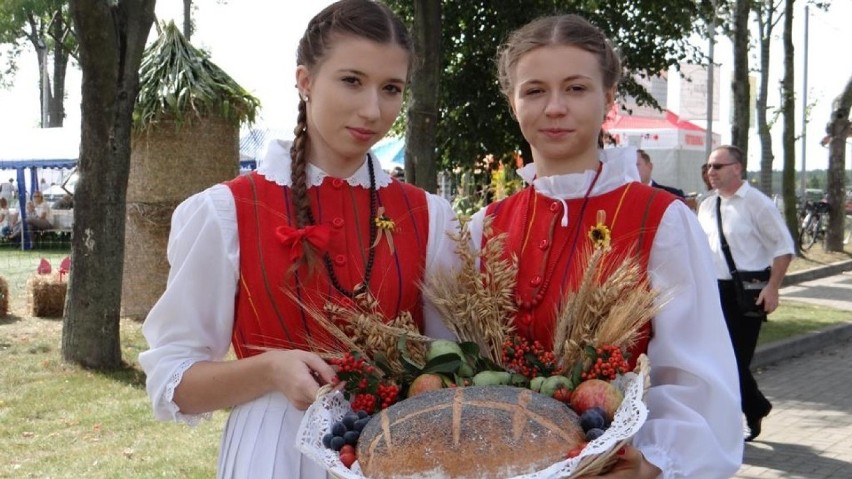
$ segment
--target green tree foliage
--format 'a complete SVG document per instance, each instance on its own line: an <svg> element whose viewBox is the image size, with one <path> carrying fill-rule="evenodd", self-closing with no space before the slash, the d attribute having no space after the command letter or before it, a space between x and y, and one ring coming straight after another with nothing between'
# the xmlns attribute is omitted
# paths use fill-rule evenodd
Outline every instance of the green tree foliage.
<svg viewBox="0 0 852 479"><path fill-rule="evenodd" d="M446 170L458 166L467 167L490 153L502 161L510 160L515 152L528 149L498 87L495 62L497 48L513 30L539 16L561 13L579 13L602 28L622 53L627 74L620 87L621 93L635 97L639 104L655 104L650 95L634 79L632 74L654 75L682 61L698 61L700 52L686 41L689 35L700 27L701 4L692 0L675 0L664 2L653 0L617 0L613 1L581 0L567 4L563 1L545 0L512 1L471 0L467 1L443 1L442 43L441 47L442 67L436 148L440 166ZM405 0L388 0L388 4L410 22L413 13L412 2Z"/></svg>
<svg viewBox="0 0 852 479"><path fill-rule="evenodd" d="M61 126L64 119L65 76L69 57L76 55L77 45L66 0L1 0L0 5L0 47L6 47L10 54L5 57L5 64L0 65L0 86L7 87L13 83L14 75L18 68L18 59L27 42L37 51L40 79L39 102L44 113L44 93L47 92L47 118L42 118L43 126ZM47 61L52 61L51 65L44 65ZM52 86L49 78L53 78Z"/></svg>

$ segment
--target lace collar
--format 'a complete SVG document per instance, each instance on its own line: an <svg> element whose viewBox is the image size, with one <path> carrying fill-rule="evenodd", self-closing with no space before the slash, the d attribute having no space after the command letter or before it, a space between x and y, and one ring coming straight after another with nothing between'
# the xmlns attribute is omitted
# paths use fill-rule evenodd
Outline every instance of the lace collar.
<svg viewBox="0 0 852 479"><path fill-rule="evenodd" d="M292 183L291 174L290 141L275 139L268 143L258 162L257 173L269 180L281 186L290 187ZM370 187L369 174L365 157L364 162L354 174L345 179L351 186L360 186L366 188ZM371 151L369 156L373 162L377 189L387 186L391 183L391 177L383 170L379 161L375 154ZM308 183L310 187L321 185L324 179L330 175L318 167L309 163L307 167Z"/></svg>
<svg viewBox="0 0 852 479"><path fill-rule="evenodd" d="M530 163L517 170L520 177L528 184L533 185L537 192L547 197L555 199L568 199L582 197L594 180L596 172L593 168L584 172L536 178L535 163ZM636 149L631 147L599 149L599 158L602 163L601 175L591 192L593 197L613 190L628 182L641 181L636 166Z"/></svg>

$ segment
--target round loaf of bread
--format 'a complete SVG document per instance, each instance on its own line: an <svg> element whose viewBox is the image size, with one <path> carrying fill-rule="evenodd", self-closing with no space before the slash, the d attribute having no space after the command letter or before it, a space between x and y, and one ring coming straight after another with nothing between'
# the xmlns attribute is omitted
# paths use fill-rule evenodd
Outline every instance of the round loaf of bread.
<svg viewBox="0 0 852 479"><path fill-rule="evenodd" d="M527 389L504 386L474 386L462 388L441 389L420 394L400 402L373 416L361 433L357 450L359 463L366 477L373 479L436 478L502 478L535 472L565 459L567 452L584 441L584 435L577 414L563 403Z"/></svg>

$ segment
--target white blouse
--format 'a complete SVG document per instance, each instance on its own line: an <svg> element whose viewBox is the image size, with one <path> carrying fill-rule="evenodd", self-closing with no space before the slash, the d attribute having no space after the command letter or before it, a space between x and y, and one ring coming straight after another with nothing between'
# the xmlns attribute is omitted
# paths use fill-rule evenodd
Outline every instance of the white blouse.
<svg viewBox="0 0 852 479"><path fill-rule="evenodd" d="M152 402L155 417L161 420L178 420L193 424L210 414L183 415L173 400L175 390L186 370L198 361L221 361L229 351L233 327L240 254L234 199L228 186L218 184L189 198L179 205L173 214L167 254L171 267L166 290L150 312L142 328L150 349L140 354L139 361L147 376L147 390ZM219 462L219 477L280 477L325 478L324 473L304 458L292 444L303 412L292 407L282 394L273 393L232 409L224 435ZM427 194L429 221L426 269L451 268L456 264L455 243L447 235L458 228L449 201L435 195ZM259 164L258 173L267 180L283 186L290 186L289 144L282 141L272 141ZM450 333L439 319L433 307L424 300L424 333L433 337L450 337ZM351 184L369 187L370 182L366 160L359 170L346 180ZM377 188L386 187L392 181L371 154ZM308 178L311 185L320 185L327 173L309 164Z"/></svg>
<svg viewBox="0 0 852 479"><path fill-rule="evenodd" d="M646 398L650 416L632 442L649 461L662 469L662 478L727 478L733 476L741 465L743 450L743 432L739 388L734 354L721 309L712 257L707 240L692 211L682 201L675 201L665 211L650 253L648 272L652 287L662 292L661 299L667 301L652 322L653 334L648 351L651 369L651 386ZM592 196L603 194L631 181L640 181L635 165L636 150L632 148L603 149L600 156L603 166L600 176L592 191ZM584 173L535 178L534 164L530 164L519 170L520 177L535 186L536 191L550 198L565 200L584 196L596 172L590 169ZM485 209L475 214L471 222L472 240L479 246Z"/></svg>

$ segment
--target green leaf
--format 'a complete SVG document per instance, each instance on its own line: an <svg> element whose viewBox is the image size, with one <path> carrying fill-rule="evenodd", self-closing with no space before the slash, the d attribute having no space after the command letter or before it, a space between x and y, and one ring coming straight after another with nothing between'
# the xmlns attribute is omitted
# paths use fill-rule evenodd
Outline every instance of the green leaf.
<svg viewBox="0 0 852 479"><path fill-rule="evenodd" d="M170 22L162 27L162 32L155 42L146 49L140 68L140 90L137 97L134 127L141 131L163 119L173 119L178 126L195 118L210 115L217 115L235 122L253 122L260 104L259 100L249 94L226 73L208 59L208 55L188 42L174 23Z"/></svg>
<svg viewBox="0 0 852 479"><path fill-rule="evenodd" d="M461 359L457 354L451 353L438 356L427 362L423 368L421 373L446 373L448 374L455 373L462 363Z"/></svg>
<svg viewBox="0 0 852 479"><path fill-rule="evenodd" d="M459 345L462 351L466 355L476 357L480 356L480 346L475 342L467 341L465 342L460 342Z"/></svg>

